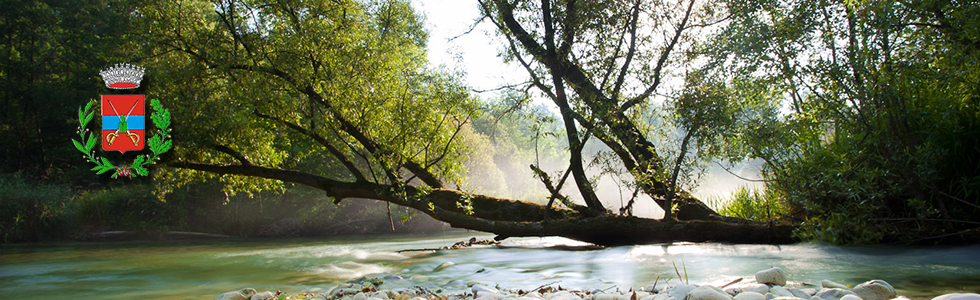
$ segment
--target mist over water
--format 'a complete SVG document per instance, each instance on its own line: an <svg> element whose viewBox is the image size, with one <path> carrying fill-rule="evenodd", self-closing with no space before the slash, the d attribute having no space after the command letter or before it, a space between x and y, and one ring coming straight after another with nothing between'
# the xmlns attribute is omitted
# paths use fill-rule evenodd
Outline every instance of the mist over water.
<svg viewBox="0 0 980 300"><path fill-rule="evenodd" d="M210 299L219 293L246 288L297 293L309 287L331 288L337 284L364 277L385 279L384 288L424 286L434 291L457 292L466 290L474 283L506 289L530 289L555 282L566 288L593 290L641 288L657 282L659 287L680 282L675 266L686 280L696 284L723 284L739 277L752 278L756 271L776 266L785 270L790 281L816 283L823 279L831 279L852 286L871 279L887 280L903 295L916 299L927 299L943 293L980 291L980 260L975 259L980 247L923 248L913 247L839 247L805 244L787 246L706 244L643 245L605 248L597 248L562 238L509 238L499 247L490 246L456 250L428 251L398 253L399 250L442 247L475 235L481 239L493 237L477 233L456 232L432 236L383 235L339 237L324 239L254 240L107 243L27 244L0 246L0 292L21 299Z"/></svg>

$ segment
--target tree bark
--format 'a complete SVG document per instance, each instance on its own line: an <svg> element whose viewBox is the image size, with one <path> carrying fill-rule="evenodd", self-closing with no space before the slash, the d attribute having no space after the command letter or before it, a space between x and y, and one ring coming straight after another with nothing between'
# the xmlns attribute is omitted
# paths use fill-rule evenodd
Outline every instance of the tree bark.
<svg viewBox="0 0 980 300"><path fill-rule="evenodd" d="M406 185L399 186L362 182L345 182L298 171L277 169L251 165L214 165L185 162L176 162L168 166L209 172L223 175L227 174L260 177L307 185L323 190L337 202L346 198L359 199L374 199L412 208L455 227L497 234L499 240L510 237L559 236L604 246L672 242L774 243L779 244L794 242L792 227L702 214L703 220L659 220L609 214L593 217L572 210L557 208L548 208L539 204L482 195L475 195L451 189L429 189ZM467 200L472 207L472 212L467 212L459 206ZM545 213L550 217L547 221L544 217Z"/></svg>

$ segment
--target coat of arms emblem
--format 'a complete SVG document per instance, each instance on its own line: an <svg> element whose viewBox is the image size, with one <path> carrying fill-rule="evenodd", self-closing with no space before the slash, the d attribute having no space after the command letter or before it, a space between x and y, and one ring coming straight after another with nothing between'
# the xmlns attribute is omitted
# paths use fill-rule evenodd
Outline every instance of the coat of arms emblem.
<svg viewBox="0 0 980 300"><path fill-rule="evenodd" d="M151 100L150 105L155 111L150 117L157 130L152 138L146 139L146 96L137 94L113 94L102 95L100 105L102 120L101 132L102 148L105 152L116 151L123 153L130 151L140 152L148 145L153 154L137 155L132 164L117 166L104 157L96 157L94 149L97 139L86 127L93 118L94 113L93 109L97 102L93 100L84 107L79 109L79 134L81 141L73 140L77 149L82 152L89 161L97 165L92 169L99 174L115 170L111 178L116 178L120 175L130 177L134 174L144 176L148 174L146 167L155 163L161 155L171 148L170 133L170 114L157 99ZM121 90L138 88L145 70L138 66L127 64L118 64L102 71L100 74L108 88Z"/></svg>

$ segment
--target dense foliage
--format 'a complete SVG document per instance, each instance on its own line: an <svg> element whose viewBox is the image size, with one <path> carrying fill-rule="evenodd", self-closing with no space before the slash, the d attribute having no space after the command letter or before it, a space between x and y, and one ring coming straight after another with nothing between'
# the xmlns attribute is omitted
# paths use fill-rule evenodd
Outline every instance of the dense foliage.
<svg viewBox="0 0 980 300"><path fill-rule="evenodd" d="M817 1L786 2L754 1L729 1L725 4L732 19L704 49L717 59L707 64L718 78L727 78L734 90L771 106L786 105L779 113L764 114L742 135L753 156L766 160L766 176L772 189L792 207L793 218L804 220L797 234L804 238L836 243L937 242L976 238L975 216L980 206L980 96L980 36L977 32L980 4L957 1Z"/></svg>

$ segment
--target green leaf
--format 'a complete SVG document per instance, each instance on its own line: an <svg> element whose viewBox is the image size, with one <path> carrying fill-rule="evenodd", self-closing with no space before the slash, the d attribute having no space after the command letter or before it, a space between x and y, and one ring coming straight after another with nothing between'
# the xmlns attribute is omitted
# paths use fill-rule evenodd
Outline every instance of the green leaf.
<svg viewBox="0 0 980 300"><path fill-rule="evenodd" d="M97 170L97 174L102 174L109 171L116 169L113 167L98 166L92 169L93 170Z"/></svg>
<svg viewBox="0 0 980 300"><path fill-rule="evenodd" d="M153 136L147 141L147 145L149 146L151 151L155 153L160 153L159 149L161 142L161 138L159 134Z"/></svg>
<svg viewBox="0 0 980 300"><path fill-rule="evenodd" d="M134 171L139 175L144 176L146 176L148 173L147 169L143 167L144 164L147 159L148 155L141 155L136 157L130 168Z"/></svg>
<svg viewBox="0 0 980 300"><path fill-rule="evenodd" d="M113 168L114 170L115 166L104 157L102 157L101 160L104 166Z"/></svg>
<svg viewBox="0 0 980 300"><path fill-rule="evenodd" d="M85 149L85 153L89 153L93 149L97 142L97 139L95 138L93 133L89 133L88 136L86 145Z"/></svg>
<svg viewBox="0 0 980 300"><path fill-rule="evenodd" d="M89 112L94 105L97 101L93 99L93 100L88 102L85 108L85 112Z"/></svg>
<svg viewBox="0 0 980 300"><path fill-rule="evenodd" d="M148 173L147 169L143 167L144 161L148 160L148 155L137 156L132 165L131 168L133 170L139 175L144 176L148 175Z"/></svg>
<svg viewBox="0 0 980 300"><path fill-rule="evenodd" d="M81 152L85 154L88 154L88 152L85 147L83 147L81 143L74 139L72 139L72 141L77 149Z"/></svg>
<svg viewBox="0 0 980 300"><path fill-rule="evenodd" d="M170 150L172 145L172 141L168 140L164 142L161 147L161 151L158 153L157 153L158 155L166 152Z"/></svg>
<svg viewBox="0 0 980 300"><path fill-rule="evenodd" d="M94 112L90 112L81 123L81 127L84 128L86 127L88 123L92 120L94 116Z"/></svg>

